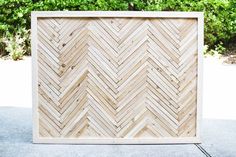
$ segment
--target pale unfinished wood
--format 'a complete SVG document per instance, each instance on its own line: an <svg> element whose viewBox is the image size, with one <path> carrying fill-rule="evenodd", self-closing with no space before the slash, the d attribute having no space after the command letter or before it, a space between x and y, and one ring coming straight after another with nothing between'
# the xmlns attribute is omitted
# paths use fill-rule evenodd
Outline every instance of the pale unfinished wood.
<svg viewBox="0 0 236 157"><path fill-rule="evenodd" d="M203 21L201 13L191 13L171 12L168 17L167 12L34 12L32 16L32 38L33 70L33 117L34 121L33 134L34 143L138 143L199 143L199 128L201 96L201 64L203 39Z"/></svg>

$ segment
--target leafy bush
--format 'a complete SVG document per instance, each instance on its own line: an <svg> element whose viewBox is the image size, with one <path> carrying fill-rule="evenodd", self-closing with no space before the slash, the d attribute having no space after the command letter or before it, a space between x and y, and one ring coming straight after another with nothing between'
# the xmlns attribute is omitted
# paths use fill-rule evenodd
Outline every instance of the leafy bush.
<svg viewBox="0 0 236 157"><path fill-rule="evenodd" d="M12 38L16 38L16 33L23 29L30 30L30 15L31 11L62 10L134 10L138 11L142 10L155 11L204 11L205 27L205 44L209 46L208 50L216 50L220 46L224 47L228 45L229 41L236 38L236 1L232 0L70 0L66 1L58 0L0 0L0 38L4 38L9 37L9 33ZM24 49L28 55L30 50L28 49L30 41L29 38L26 38L24 44ZM0 54L2 49L4 49L5 44L0 43ZM226 51L221 51L222 54ZM13 39L16 41L17 39Z"/></svg>
<svg viewBox="0 0 236 157"><path fill-rule="evenodd" d="M29 30L21 29L23 30L19 30L13 37L11 34L4 38L3 39L3 44L4 42L6 46L5 49L9 54L12 58L14 60L18 60L22 59L24 54L28 52L29 54L30 50L30 46L28 46L30 39Z"/></svg>

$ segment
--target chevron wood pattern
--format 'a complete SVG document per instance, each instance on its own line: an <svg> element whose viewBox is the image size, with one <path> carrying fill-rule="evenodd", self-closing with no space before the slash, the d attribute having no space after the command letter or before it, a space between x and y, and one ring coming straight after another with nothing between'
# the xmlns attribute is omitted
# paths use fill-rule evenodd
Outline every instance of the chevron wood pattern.
<svg viewBox="0 0 236 157"><path fill-rule="evenodd" d="M80 18L58 17L38 18L37 25L38 104L38 138L87 139L105 139L109 138L116 139L150 139L192 137L196 137L197 119L197 90L198 68L198 20L193 18L161 18L89 17Z"/></svg>

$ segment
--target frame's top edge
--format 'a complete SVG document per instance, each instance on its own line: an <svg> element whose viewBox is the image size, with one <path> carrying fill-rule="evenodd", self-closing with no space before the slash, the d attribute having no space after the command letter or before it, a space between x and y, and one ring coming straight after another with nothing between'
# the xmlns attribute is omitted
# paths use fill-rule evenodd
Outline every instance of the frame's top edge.
<svg viewBox="0 0 236 157"><path fill-rule="evenodd" d="M196 18L203 17L203 12L187 12L167 11L32 11L31 14L32 18L33 16L36 17L165 17L184 18Z"/></svg>

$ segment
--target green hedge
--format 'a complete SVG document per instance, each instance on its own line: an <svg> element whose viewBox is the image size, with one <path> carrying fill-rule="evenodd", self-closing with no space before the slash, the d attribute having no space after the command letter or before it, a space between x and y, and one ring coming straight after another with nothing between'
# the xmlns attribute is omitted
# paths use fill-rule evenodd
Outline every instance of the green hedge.
<svg viewBox="0 0 236 157"><path fill-rule="evenodd" d="M205 27L205 44L208 45L209 49L219 49L219 47L226 46L228 42L236 37L236 0L0 0L0 36L1 40L0 45L0 51L5 50L4 46L10 47L5 41L18 42L15 38L16 34L23 37L28 36L27 31L30 27L30 11L63 10L133 10L140 11L138 10L165 11L204 11ZM24 48L25 49L24 53L29 53L29 38L25 38L23 42Z"/></svg>

